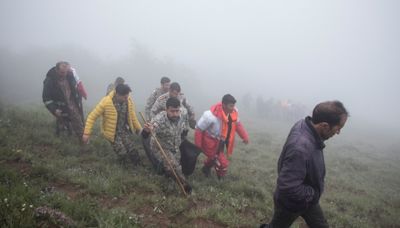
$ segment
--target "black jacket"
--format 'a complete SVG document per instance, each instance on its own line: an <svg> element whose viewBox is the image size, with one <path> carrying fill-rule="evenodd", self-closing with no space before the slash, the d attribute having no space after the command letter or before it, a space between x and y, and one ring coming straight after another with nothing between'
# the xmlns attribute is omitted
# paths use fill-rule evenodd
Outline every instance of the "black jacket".
<svg viewBox="0 0 400 228"><path fill-rule="evenodd" d="M276 203L293 212L298 212L304 210L317 203L324 189L325 165L323 151L325 145L310 122L312 118L308 117L294 124L291 130L284 146L278 162L278 176L277 185L274 197Z"/></svg>
<svg viewBox="0 0 400 228"><path fill-rule="evenodd" d="M57 75L55 66L49 70L43 83L44 83L43 91L42 96L43 101L48 110L54 115L56 109L62 110L63 115L69 115L69 110L67 104L66 99L63 92L59 86L57 80L58 75ZM76 86L76 81L71 71L66 76L70 86L71 90L71 95L74 99L75 102L78 107L81 114L83 117L82 102L82 98L77 91Z"/></svg>

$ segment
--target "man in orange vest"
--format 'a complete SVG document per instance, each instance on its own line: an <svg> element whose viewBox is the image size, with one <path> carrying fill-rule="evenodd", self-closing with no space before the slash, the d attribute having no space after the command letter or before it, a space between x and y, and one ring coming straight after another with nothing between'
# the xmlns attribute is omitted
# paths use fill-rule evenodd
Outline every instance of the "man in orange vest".
<svg viewBox="0 0 400 228"><path fill-rule="evenodd" d="M235 107L236 100L232 95L228 94L223 96L222 101L212 106L210 110L205 111L197 123L195 131L195 144L202 149L207 158L202 169L203 173L209 177L212 167L215 167L216 172L219 179L226 175L227 169L229 162L226 155L224 153L224 149L226 146L227 155L231 157L234 146L235 133L237 132L245 144L249 143L248 134L239 120L238 115L238 111Z"/></svg>

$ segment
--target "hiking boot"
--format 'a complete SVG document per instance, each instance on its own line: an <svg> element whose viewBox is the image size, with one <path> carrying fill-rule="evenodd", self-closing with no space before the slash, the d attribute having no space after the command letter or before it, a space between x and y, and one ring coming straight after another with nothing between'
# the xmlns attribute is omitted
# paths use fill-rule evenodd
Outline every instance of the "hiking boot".
<svg viewBox="0 0 400 228"><path fill-rule="evenodd" d="M187 194L190 195L192 191L192 187L188 184L186 184L185 186L184 184L184 189Z"/></svg>
<svg viewBox="0 0 400 228"><path fill-rule="evenodd" d="M203 166L202 169L203 174L207 177L209 177L211 173L211 167L207 166Z"/></svg>

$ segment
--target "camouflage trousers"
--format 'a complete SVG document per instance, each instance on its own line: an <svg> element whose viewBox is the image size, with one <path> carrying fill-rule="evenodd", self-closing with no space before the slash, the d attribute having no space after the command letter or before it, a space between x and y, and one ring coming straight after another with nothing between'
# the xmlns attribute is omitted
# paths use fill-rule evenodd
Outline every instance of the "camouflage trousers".
<svg viewBox="0 0 400 228"><path fill-rule="evenodd" d="M133 134L129 132L125 131L121 131L123 132L117 132L115 138L114 142L112 144L113 149L118 156L119 161L123 164L127 164L128 160L129 160L135 165L139 164L140 162L140 158L137 150L133 141Z"/></svg>
<svg viewBox="0 0 400 228"><path fill-rule="evenodd" d="M155 160L156 160L158 164L156 168L158 172L163 171L168 176L172 178L176 181L175 177L172 170L173 169L184 186L188 185L188 183L183 173L182 172L182 168L180 162L180 151L174 152L169 151L171 150L167 150L163 149L169 161L169 163L167 162L162 154L162 153L152 142L151 147L151 151L153 152L153 156Z"/></svg>
<svg viewBox="0 0 400 228"><path fill-rule="evenodd" d="M83 119L81 115L77 113L73 112L67 116L57 117L56 120L56 135L59 136L63 131L67 131L68 135L71 135L73 131L80 141L81 139L83 134L84 126Z"/></svg>

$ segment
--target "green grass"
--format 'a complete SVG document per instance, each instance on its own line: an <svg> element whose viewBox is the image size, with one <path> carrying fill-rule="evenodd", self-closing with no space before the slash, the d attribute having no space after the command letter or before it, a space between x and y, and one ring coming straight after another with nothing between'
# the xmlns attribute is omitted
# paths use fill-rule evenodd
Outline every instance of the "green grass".
<svg viewBox="0 0 400 228"><path fill-rule="evenodd" d="M58 138L54 136L54 120L43 107L9 107L0 109L0 227L47 227L68 226L53 218L39 218L34 214L37 207L47 207L62 213L73 221L75 227L256 227L259 223L267 221L272 217L273 209L272 195L275 187L276 177L276 163L286 136L290 128L289 124L259 120L254 122L244 120L250 133L251 144L246 146L238 141L236 149L231 159L227 177L223 181L219 181L214 174L209 178L203 176L200 169L205 156L200 155L195 172L188 180L193 186L193 194L188 198L183 197L178 187L172 180L156 174L151 168L137 136L135 139L144 165L137 167L121 165L108 142L101 136L97 125L89 145L79 146L77 138L64 136ZM352 141L353 134L349 133L327 143L325 155L327 169L326 189L320 202L331 227L400 227L400 201L399 156L389 148L397 148L395 142L388 148L383 148L368 139ZM299 220L291 227L303 227L303 221Z"/></svg>

